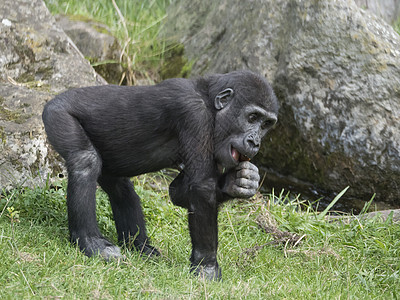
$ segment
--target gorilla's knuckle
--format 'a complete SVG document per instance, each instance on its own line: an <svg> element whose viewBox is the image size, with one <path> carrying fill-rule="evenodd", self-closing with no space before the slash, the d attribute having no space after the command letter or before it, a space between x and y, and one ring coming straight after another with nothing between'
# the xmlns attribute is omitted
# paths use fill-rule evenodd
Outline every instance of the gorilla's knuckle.
<svg viewBox="0 0 400 300"><path fill-rule="evenodd" d="M247 185L247 180L244 178L237 178L235 182L237 186L242 187L246 187Z"/></svg>
<svg viewBox="0 0 400 300"><path fill-rule="evenodd" d="M253 170L249 170L245 169L246 170L242 170L237 173L237 177L240 178L244 178L250 180L258 180L259 178L259 177L258 173L254 172Z"/></svg>
<svg viewBox="0 0 400 300"><path fill-rule="evenodd" d="M240 169L246 169L250 168L250 165L253 165L248 161L242 161L244 162L240 162L238 166Z"/></svg>
<svg viewBox="0 0 400 300"><path fill-rule="evenodd" d="M258 189L259 185L259 180L255 181L253 181L253 183L252 188L257 189Z"/></svg>

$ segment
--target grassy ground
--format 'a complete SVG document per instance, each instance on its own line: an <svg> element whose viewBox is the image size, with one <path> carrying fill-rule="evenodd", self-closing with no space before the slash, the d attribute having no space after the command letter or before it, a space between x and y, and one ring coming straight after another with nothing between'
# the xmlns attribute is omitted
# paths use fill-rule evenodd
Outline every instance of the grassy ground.
<svg viewBox="0 0 400 300"><path fill-rule="evenodd" d="M284 195L263 197L259 196L250 201L235 201L221 208L219 216L219 261L223 271L223 282L206 282L189 274L190 237L188 233L186 212L170 203L164 184L160 184L152 175L136 181L138 192L142 198L150 236L162 253L162 257L154 259L145 259L134 253L124 250L127 257L125 261L107 263L98 258L87 258L68 242L68 235L65 202L65 189L28 189L1 196L0 205L0 299L52 298L129 299L253 299L279 298L300 299L398 299L400 295L400 224L394 224L389 220L385 223L378 220L354 221L349 224L329 223L311 211L302 211L297 201L289 201ZM112 240L117 239L108 203L105 194L98 190L98 220L103 233Z"/></svg>

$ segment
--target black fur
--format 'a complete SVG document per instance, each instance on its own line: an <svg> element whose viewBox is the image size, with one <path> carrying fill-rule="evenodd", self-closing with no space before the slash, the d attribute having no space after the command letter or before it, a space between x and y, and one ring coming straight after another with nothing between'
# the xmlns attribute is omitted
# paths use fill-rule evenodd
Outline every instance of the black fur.
<svg viewBox="0 0 400 300"><path fill-rule="evenodd" d="M113 245L102 236L96 223L95 202L95 192L97 182L109 196L120 243L132 246L149 255L157 255L158 251L149 244L139 198L129 178L137 175L183 164L184 169L170 186L170 195L173 203L189 209L189 227L193 248L191 258L192 269L196 274L200 273L211 279L218 279L221 275L216 258L217 250L217 220L218 204L234 197L250 198L256 191L259 179L257 167L247 161L258 152L261 139L276 121L278 106L274 92L263 77L247 71L240 71L221 75L215 75L194 80L171 79L154 86L125 87L108 85L70 90L57 96L44 107L43 120L49 141L65 160L68 173L67 203L70 237L88 256L99 254L108 259L121 256L119 248Z"/></svg>

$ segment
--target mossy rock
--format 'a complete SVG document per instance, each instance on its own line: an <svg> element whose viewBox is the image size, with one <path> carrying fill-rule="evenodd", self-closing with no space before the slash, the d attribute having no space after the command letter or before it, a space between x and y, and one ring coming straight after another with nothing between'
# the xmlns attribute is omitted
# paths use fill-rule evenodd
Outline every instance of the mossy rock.
<svg viewBox="0 0 400 300"><path fill-rule="evenodd" d="M184 44L176 44L170 46L168 51L164 55L164 61L161 67L160 73L161 79L175 78L177 77L186 78L190 76L191 71L193 62L190 62L186 56L185 58L184 51Z"/></svg>

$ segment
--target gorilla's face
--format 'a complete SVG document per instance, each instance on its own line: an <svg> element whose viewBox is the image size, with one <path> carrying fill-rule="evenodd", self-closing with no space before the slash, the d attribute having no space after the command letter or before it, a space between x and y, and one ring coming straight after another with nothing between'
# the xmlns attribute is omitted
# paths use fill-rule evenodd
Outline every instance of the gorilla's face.
<svg viewBox="0 0 400 300"><path fill-rule="evenodd" d="M261 140L277 121L277 117L276 112L268 111L261 107L253 104L249 104L239 109L233 105L225 108L217 113L215 127L215 149L214 153L217 163L226 169L230 169L234 167L242 161L247 161L253 158L258 152L260 148Z"/></svg>

